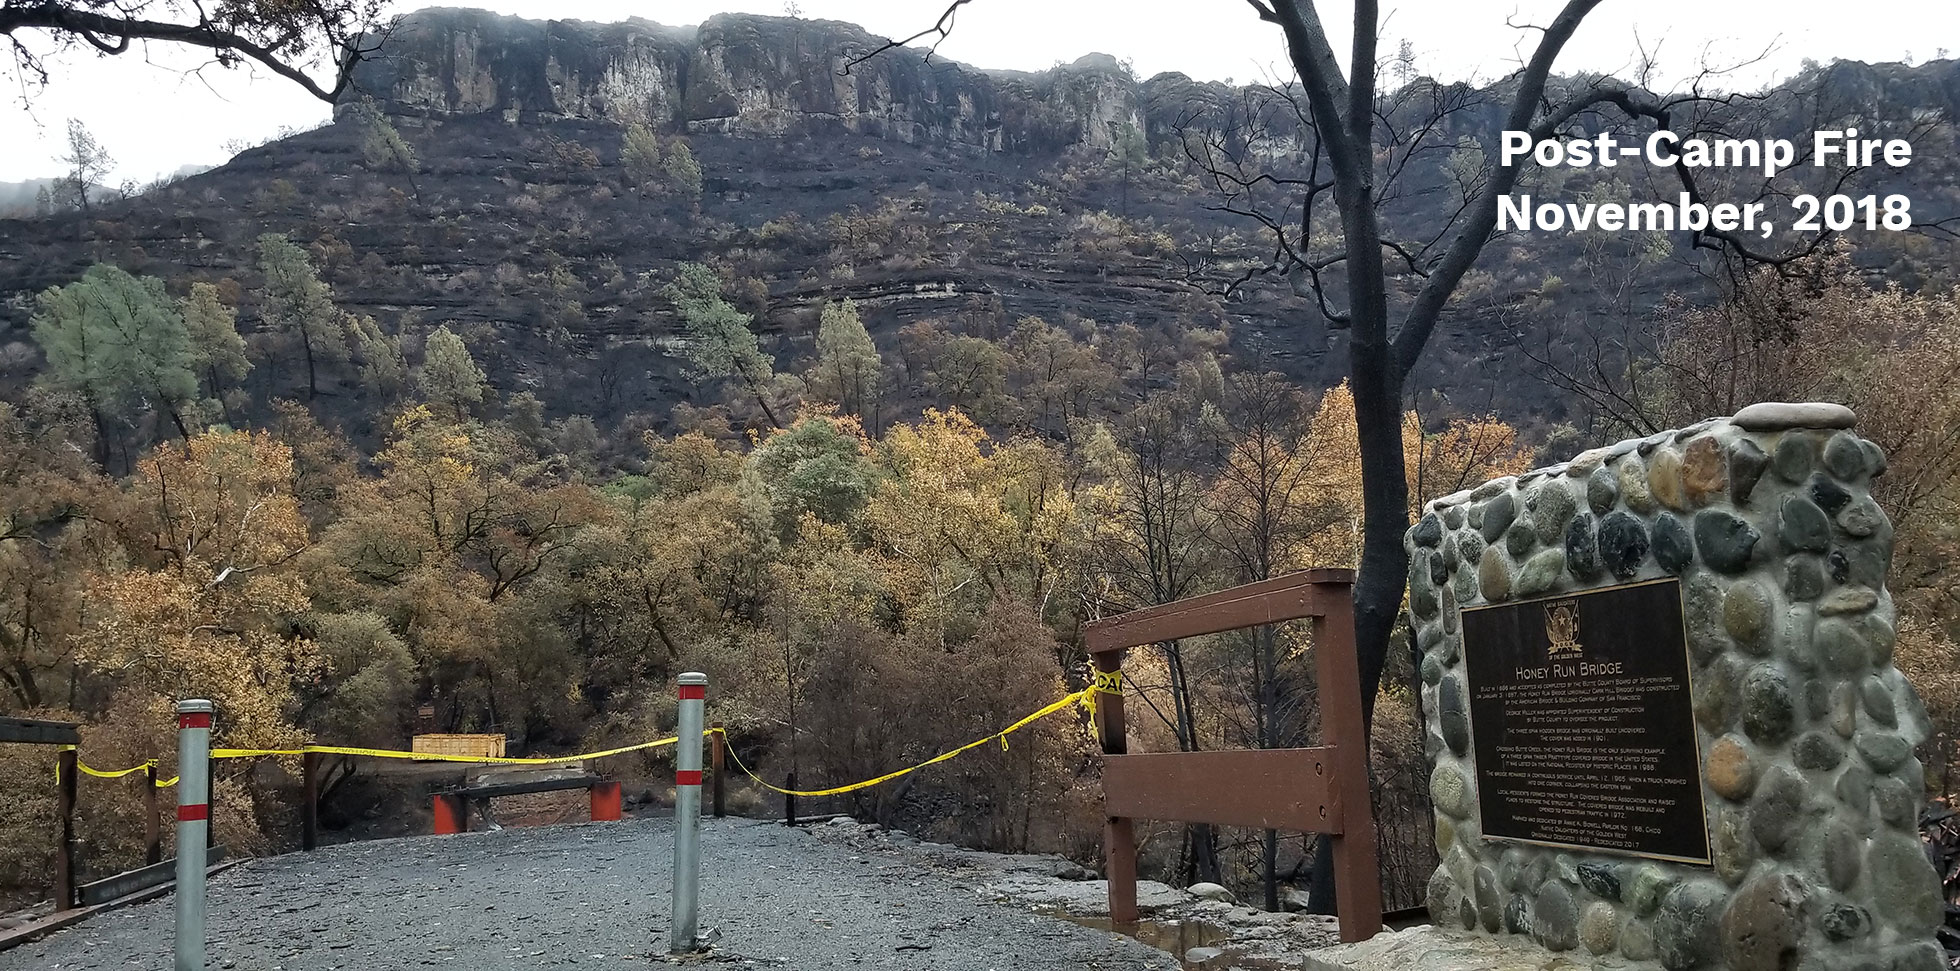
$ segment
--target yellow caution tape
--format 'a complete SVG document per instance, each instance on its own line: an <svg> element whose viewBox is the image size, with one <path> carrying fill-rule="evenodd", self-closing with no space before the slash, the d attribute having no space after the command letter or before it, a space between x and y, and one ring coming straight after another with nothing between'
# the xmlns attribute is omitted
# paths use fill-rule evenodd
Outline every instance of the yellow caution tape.
<svg viewBox="0 0 1960 971"><path fill-rule="evenodd" d="M925 767L946 761L996 739L1000 741L1004 750L1007 746L1007 736L1036 721L1076 704L1092 704L1086 700L1100 690L1093 686L1064 697L1021 719L1003 730L950 750L917 764L867 780L842 786L816 790L791 790L778 787L760 778L736 757L732 745L727 748L728 755L740 769L758 784L779 794L806 797L834 795L866 789L906 775Z"/></svg>
<svg viewBox="0 0 1960 971"><path fill-rule="evenodd" d="M1097 702L1097 695L1104 693L1120 696L1122 692L1122 680L1121 669L1108 672L1094 672L1094 677L1090 689L1084 693L1082 704L1089 714L1094 723L1098 717Z"/></svg>

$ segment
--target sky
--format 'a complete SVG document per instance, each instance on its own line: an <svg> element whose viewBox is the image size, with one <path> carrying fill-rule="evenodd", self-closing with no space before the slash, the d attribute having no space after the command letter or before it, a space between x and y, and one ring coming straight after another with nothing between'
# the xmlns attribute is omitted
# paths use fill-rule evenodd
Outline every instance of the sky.
<svg viewBox="0 0 1960 971"><path fill-rule="evenodd" d="M47 58L51 82L39 88L0 68L0 183L57 174L67 119L79 118L117 161L111 181L146 181L188 165L220 165L239 147L264 143L287 129L306 129L327 121L329 108L294 84L261 71L204 67L204 59L165 44L115 57L72 51ZM1960 4L1949 0L1862 0L1849 9L1839 0L1606 0L1582 26L1558 63L1559 71L1630 71L1644 49L1654 53L1662 80L1685 78L1706 65L1737 68L1726 76L1734 89L1756 89L1794 72L1804 60L1921 61L1944 55L1940 42L1960 48ZM1140 77L1175 70L1202 80L1266 81L1290 77L1278 28L1260 22L1245 0L971 0L939 53L979 67L1039 70L1097 51L1130 60ZM1382 0L1384 54L1409 40L1420 72L1448 80L1497 78L1513 70L1537 35L1515 26L1548 22L1560 0ZM670 25L695 24L722 10L783 15L785 0L485 0L484 8L525 17L611 21L636 16ZM884 36L905 36L932 25L943 0L793 0L798 16L852 21ZM1339 50L1346 48L1350 0L1318 0ZM28 37L27 44L46 50L46 40ZM425 5L406 2L396 13Z"/></svg>

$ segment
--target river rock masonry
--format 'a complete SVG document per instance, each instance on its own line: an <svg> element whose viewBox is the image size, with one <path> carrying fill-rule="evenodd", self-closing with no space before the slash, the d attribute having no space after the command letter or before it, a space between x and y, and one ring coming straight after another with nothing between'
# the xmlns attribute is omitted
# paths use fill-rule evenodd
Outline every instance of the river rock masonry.
<svg viewBox="0 0 1960 971"><path fill-rule="evenodd" d="M1892 663L1897 618L1886 586L1893 527L1869 490L1887 466L1882 449L1856 435L1853 412L1839 405L1763 403L1724 418L1584 452L1567 462L1496 480L1428 503L1404 540L1411 557L1408 604L1418 646L1439 865L1428 884L1428 909L1435 923L1493 935L1521 935L1594 967L1781 971L1792 968L1938 971L1946 965L1933 935L1945 915L1940 884L1915 830L1924 795L1923 769L1913 750L1932 730L1919 697ZM1474 734L1466 656L1462 610L1670 578L1678 579L1710 864L1701 865L1484 837Z"/></svg>

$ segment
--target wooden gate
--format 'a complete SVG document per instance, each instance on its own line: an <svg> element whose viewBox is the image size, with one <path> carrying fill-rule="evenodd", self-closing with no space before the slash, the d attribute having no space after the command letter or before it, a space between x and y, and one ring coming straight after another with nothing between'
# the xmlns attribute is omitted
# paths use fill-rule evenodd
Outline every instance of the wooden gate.
<svg viewBox="0 0 1960 971"><path fill-rule="evenodd" d="M1310 748L1127 755L1123 696L1104 692L1098 697L1096 722L1104 758L1105 850L1111 920L1126 923L1137 920L1135 818L1313 832L1331 839L1341 940L1365 940L1381 930L1381 890L1352 617L1353 570L1317 568L1097 621L1086 627L1086 642L1100 677L1119 683L1123 656L1133 647L1311 617L1324 745Z"/></svg>

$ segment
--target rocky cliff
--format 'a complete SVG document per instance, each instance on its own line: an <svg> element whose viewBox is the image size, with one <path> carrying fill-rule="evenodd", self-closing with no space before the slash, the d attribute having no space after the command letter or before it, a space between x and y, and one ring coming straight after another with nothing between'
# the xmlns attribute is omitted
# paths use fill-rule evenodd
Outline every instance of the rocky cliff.
<svg viewBox="0 0 1960 971"><path fill-rule="evenodd" d="M736 14L716 15L699 26L670 27L639 19L616 23L528 20L469 9L437 8L411 14L384 46L385 55L362 65L355 82L359 92L384 100L390 113L438 118L492 114L509 121L574 119L615 122L643 121L662 129L768 137L835 129L913 144L953 145L986 152L1035 155L1079 144L1105 148L1124 127L1170 123L1172 109L1152 113L1150 104L1182 104L1213 89L1173 74L1138 83L1115 58L1097 53L1040 73L983 71L912 49L891 50L858 64L853 61L887 42L849 23Z"/></svg>

